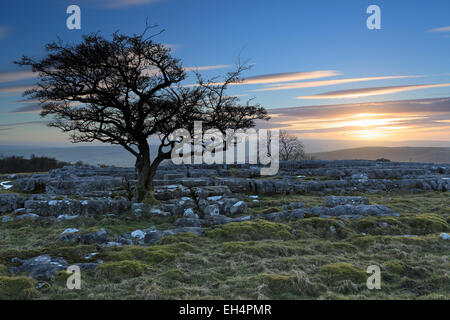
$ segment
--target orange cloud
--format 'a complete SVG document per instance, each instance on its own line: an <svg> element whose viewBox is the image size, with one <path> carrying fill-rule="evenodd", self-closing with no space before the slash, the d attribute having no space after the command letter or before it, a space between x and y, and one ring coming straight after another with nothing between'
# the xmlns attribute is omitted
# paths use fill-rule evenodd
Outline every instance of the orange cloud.
<svg viewBox="0 0 450 320"><path fill-rule="evenodd" d="M414 90L442 87L449 87L450 83L445 83L441 84L419 85L394 86L386 87L380 87L366 88L346 90L327 92L319 94L309 96L305 96L297 97L297 99L332 99L351 98L368 97L366 96L382 95Z"/></svg>
<svg viewBox="0 0 450 320"><path fill-rule="evenodd" d="M306 80L331 77L341 75L341 73L335 70L317 70L319 71L303 72L296 72L284 73L261 75L249 77L243 79L239 82L230 84L233 85L264 84L275 83ZM214 85L222 85L224 82L211 83ZM186 85L185 87L190 87L197 86L197 84L190 85Z"/></svg>
<svg viewBox="0 0 450 320"><path fill-rule="evenodd" d="M372 77L354 78L344 79L326 80L305 82L282 84L276 84L270 85L264 88L252 90L253 91L269 91L284 90L302 88L306 88L324 86L336 85L348 83L359 82L371 81L382 80L394 79L411 78L418 77L416 76L383 76L379 77Z"/></svg>

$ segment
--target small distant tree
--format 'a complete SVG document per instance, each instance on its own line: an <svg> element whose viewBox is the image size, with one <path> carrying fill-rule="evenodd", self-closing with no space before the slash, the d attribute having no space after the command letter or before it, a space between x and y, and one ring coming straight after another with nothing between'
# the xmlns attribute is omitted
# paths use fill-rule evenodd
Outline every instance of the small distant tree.
<svg viewBox="0 0 450 320"><path fill-rule="evenodd" d="M170 141L169 136L177 129L186 129L193 133L194 121L203 121L203 131L214 128L225 134L226 129L246 129L254 126L256 119L269 119L266 110L260 106L249 101L245 104L241 104L238 98L225 94L229 83L239 82L241 73L248 68L239 64L235 70L227 74L222 81L204 81L197 73L197 84L189 87L180 84L187 77L180 61L172 57L168 48L151 40L156 34L146 36L151 27L147 26L142 34L130 36L114 33L111 40L106 39L97 33L84 36L80 44L64 44L61 40L46 45L47 55L40 60L34 60L26 56L16 63L22 66L30 66L39 76L37 88L23 93L33 99L38 99L42 106L42 116L54 116L48 125L69 133L72 143L100 141L106 143L120 145L135 156L138 179L136 197L139 202L153 190L153 178L160 163L171 157L171 151L179 141ZM158 136L161 142L155 155L151 157L148 139L154 135Z"/></svg>
<svg viewBox="0 0 450 320"><path fill-rule="evenodd" d="M281 130L279 134L279 145L280 159L286 161L296 161L303 160L308 158L304 151L304 147L302 143L297 136L288 134L287 130Z"/></svg>

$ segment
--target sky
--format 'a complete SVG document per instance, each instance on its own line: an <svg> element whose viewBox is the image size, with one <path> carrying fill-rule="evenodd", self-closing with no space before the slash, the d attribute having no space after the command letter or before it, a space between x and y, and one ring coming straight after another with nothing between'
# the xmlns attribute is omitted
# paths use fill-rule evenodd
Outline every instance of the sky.
<svg viewBox="0 0 450 320"><path fill-rule="evenodd" d="M44 45L59 38L71 42L80 42L81 35L99 31L108 38L116 30L126 34L140 33L144 29L146 18L152 24L157 24L165 31L155 39L170 47L174 56L181 59L188 73L196 67L208 78L231 71L237 60L248 61L253 67L244 74L244 82L230 87L229 93L240 97L242 101L252 98L268 110L272 117L270 123L259 126L285 129L303 139L315 139L328 142L331 150L335 141L342 140L356 141L360 146L399 141L422 141L425 146L432 141L450 142L450 0L421 1L415 0L382 1L378 0L312 1L231 0L227 1L209 0L54 0L32 1L18 0L0 3L0 144L17 145L69 145L68 139L56 129L44 126L48 119L41 118L37 104L23 101L22 91L37 82L32 73L13 64L24 54L38 59L44 57ZM70 30L66 27L67 7L74 4L81 8L81 30ZM366 11L371 4L379 6L381 13L381 29L368 30L366 22L370 15Z"/></svg>

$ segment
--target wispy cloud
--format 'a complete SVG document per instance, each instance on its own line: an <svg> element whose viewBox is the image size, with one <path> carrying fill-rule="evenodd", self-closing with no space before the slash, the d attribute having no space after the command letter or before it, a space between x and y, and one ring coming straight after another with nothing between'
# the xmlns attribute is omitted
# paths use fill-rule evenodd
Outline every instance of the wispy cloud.
<svg viewBox="0 0 450 320"><path fill-rule="evenodd" d="M450 83L441 83L443 84L415 85L397 86L365 88L345 90L327 92L319 94L308 96L302 96L296 98L298 99L331 99L354 98L365 97L370 96L390 94L414 90L442 87L449 87Z"/></svg>
<svg viewBox="0 0 450 320"><path fill-rule="evenodd" d="M40 113L42 109L41 105L38 103L36 104L30 104L17 108L10 112L8 113Z"/></svg>
<svg viewBox="0 0 450 320"><path fill-rule="evenodd" d="M37 75L30 70L26 70L22 71L6 72L0 73L0 83L11 82L28 79L35 78Z"/></svg>
<svg viewBox="0 0 450 320"><path fill-rule="evenodd" d="M21 85L19 86L10 86L0 87L0 93L9 93L22 92L35 88L35 86L31 85Z"/></svg>
<svg viewBox="0 0 450 320"><path fill-rule="evenodd" d="M18 127L29 125L40 124L47 124L48 122L49 121L45 121L41 120L42 121L36 121L20 122L12 123L0 124L0 130L9 130L14 129Z"/></svg>
<svg viewBox="0 0 450 320"><path fill-rule="evenodd" d="M312 79L332 77L342 74L335 70L317 70L319 71L302 72L298 72L282 73L261 75L249 77L241 79L241 82L231 83L231 85L238 85L261 84L280 83L284 82L299 81ZM224 82L215 82L214 85L222 85ZM186 87L198 86L197 84L186 85Z"/></svg>
<svg viewBox="0 0 450 320"><path fill-rule="evenodd" d="M381 76L379 77L375 77L353 78L343 79L325 80L304 82L292 83L267 85L265 88L256 89L251 91L273 91L294 89L315 87L326 86L337 85L356 82L375 81L380 80L399 79L406 78L414 78L418 76Z"/></svg>
<svg viewBox="0 0 450 320"><path fill-rule="evenodd" d="M302 72L297 72L283 73L262 75L250 77L243 79L242 84L261 84L272 83L285 82L306 80L313 79L331 77L335 76L340 75L340 72L333 70L318 70L320 71Z"/></svg>
<svg viewBox="0 0 450 320"><path fill-rule="evenodd" d="M445 32L450 32L450 26L443 26L445 27L440 27L428 30L428 32L436 32L440 33Z"/></svg>
<svg viewBox="0 0 450 320"><path fill-rule="evenodd" d="M230 65L212 65L208 66L201 66L185 67L184 70L187 71L205 71L210 70L223 69L231 67Z"/></svg>

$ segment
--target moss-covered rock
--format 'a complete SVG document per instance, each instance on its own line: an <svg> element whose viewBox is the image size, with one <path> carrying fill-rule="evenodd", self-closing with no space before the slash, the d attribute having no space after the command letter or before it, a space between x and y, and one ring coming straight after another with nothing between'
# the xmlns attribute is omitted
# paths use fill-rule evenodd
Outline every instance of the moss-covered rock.
<svg viewBox="0 0 450 320"><path fill-rule="evenodd" d="M120 281L125 279L134 278L140 276L143 272L145 268L145 265L137 261L125 260L124 261L112 262L107 262L100 265L96 268L96 277L99 279L105 279L113 281Z"/></svg>
<svg viewBox="0 0 450 320"><path fill-rule="evenodd" d="M11 266L11 259L15 258L16 257L22 259L22 260L31 258L36 257L42 254L42 250L38 249L21 249L23 250L15 249L8 249L4 250L0 250L0 264L2 264L7 266Z"/></svg>
<svg viewBox="0 0 450 320"><path fill-rule="evenodd" d="M325 265L320 267L319 271L324 277L328 283L334 283L345 280L349 280L356 284L364 282L368 278L364 270L358 267L348 263L343 262L334 263Z"/></svg>
<svg viewBox="0 0 450 320"><path fill-rule="evenodd" d="M211 238L226 241L239 241L260 240L265 239L288 240L294 238L291 227L284 224L276 223L263 220L258 220L254 221L248 221L236 223L230 223L211 230L206 230L206 235Z"/></svg>
<svg viewBox="0 0 450 320"><path fill-rule="evenodd" d="M35 293L35 282L32 278L26 277L8 277L0 276L0 300L22 300L32 298Z"/></svg>

